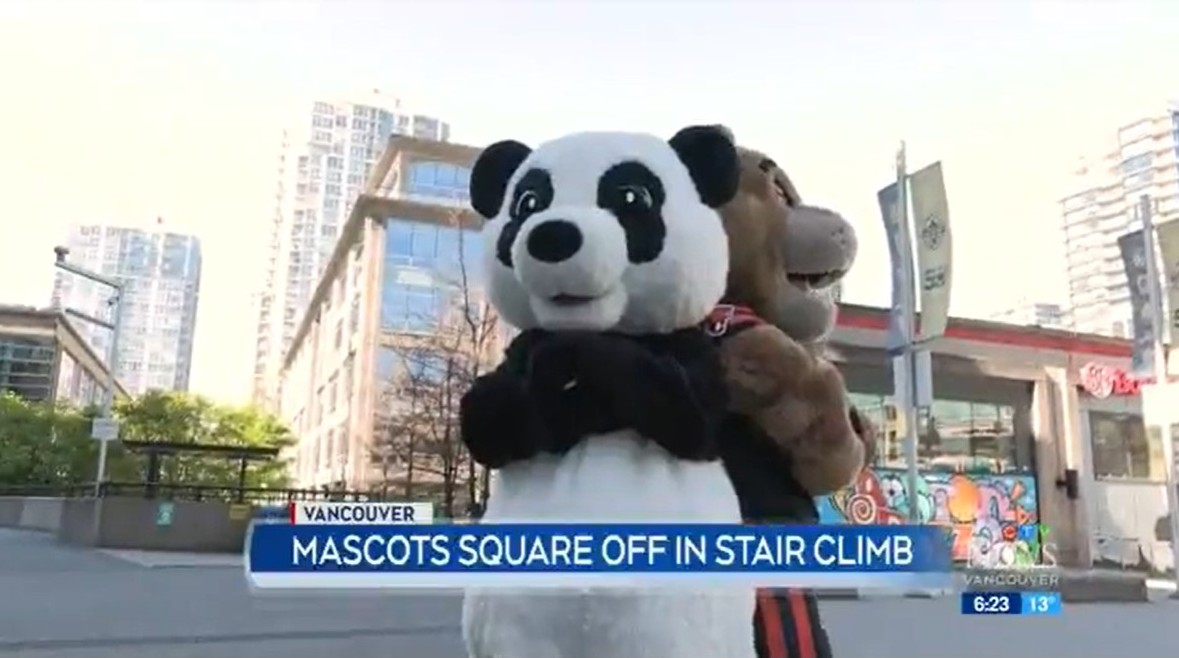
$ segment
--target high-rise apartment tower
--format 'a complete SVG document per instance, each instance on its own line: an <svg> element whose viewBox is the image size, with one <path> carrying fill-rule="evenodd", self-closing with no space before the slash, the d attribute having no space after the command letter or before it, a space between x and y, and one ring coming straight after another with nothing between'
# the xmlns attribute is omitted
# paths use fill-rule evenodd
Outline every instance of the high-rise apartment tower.
<svg viewBox="0 0 1179 658"><path fill-rule="evenodd" d="M1138 209L1141 195L1151 196L1156 226L1179 216L1179 105L1174 104L1169 108L1126 125L1115 132L1103 156L1083 160L1076 171L1072 192L1061 201L1069 291L1069 326L1076 331L1126 337L1132 332L1129 290L1117 241L1119 237L1141 227Z"/></svg>
<svg viewBox="0 0 1179 658"><path fill-rule="evenodd" d="M84 224L73 229L66 242L71 263L120 281L124 291L120 305L121 329L114 369L116 378L133 395L150 389L187 390L189 385L202 263L200 242L196 237L166 231L161 220L150 229ZM107 287L69 273L57 272L54 285L54 306L76 310L109 322L113 319L111 303L112 291ZM78 328L99 355L109 358L110 330L76 321Z"/></svg>
<svg viewBox="0 0 1179 658"><path fill-rule="evenodd" d="M389 137L396 134L444 142L449 140L450 126L441 120L404 109L400 101L375 90L370 94L346 100L312 102L295 127L285 131L277 169L278 184L266 251L262 286L255 296L257 327L253 392L253 401L273 409L278 404L278 369L343 227L372 169L384 151Z"/></svg>

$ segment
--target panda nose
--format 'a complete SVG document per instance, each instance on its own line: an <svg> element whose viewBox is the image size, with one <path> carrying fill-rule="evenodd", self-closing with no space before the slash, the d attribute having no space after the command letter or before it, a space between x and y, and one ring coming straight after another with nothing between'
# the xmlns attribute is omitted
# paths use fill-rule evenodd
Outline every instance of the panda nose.
<svg viewBox="0 0 1179 658"><path fill-rule="evenodd" d="M537 260L548 263L558 263L569 259L579 251L583 243L583 237L579 228L574 224L566 220L557 219L547 221L533 229L529 234L527 242L528 253Z"/></svg>

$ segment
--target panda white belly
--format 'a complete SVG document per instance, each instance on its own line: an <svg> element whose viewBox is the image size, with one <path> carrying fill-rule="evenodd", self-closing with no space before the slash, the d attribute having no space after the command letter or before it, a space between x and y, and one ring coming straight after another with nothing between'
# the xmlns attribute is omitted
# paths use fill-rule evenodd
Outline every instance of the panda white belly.
<svg viewBox="0 0 1179 658"><path fill-rule="evenodd" d="M752 658L755 654L753 639L754 591L747 587L679 588L535 590L472 589L466 592L463 610L463 633L472 658ZM484 518L489 522L625 522L740 523L741 517L736 495L721 462L689 462L677 459L660 447L628 430L584 439L564 456L545 455L502 468L497 474Z"/></svg>

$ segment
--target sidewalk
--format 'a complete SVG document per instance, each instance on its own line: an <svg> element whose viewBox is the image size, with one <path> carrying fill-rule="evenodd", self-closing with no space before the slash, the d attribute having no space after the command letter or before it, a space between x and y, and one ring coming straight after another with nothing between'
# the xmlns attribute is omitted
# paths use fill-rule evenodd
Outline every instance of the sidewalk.
<svg viewBox="0 0 1179 658"><path fill-rule="evenodd" d="M99 552L108 556L143 567L152 568L243 568L243 556L239 554L195 553L131 550L99 549Z"/></svg>

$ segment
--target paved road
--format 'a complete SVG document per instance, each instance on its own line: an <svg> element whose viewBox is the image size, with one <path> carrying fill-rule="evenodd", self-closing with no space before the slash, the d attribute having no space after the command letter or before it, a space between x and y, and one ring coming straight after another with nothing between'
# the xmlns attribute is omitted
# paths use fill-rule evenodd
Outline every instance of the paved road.
<svg viewBox="0 0 1179 658"><path fill-rule="evenodd" d="M48 536L0 529L0 654L36 658L322 658L331 654L353 658L460 658L464 656L458 634L459 599L453 594L251 595L239 569L220 567L180 568L147 568L98 553L56 545ZM1075 605L1055 619L961 617L953 600L886 599L870 601L827 601L822 609L840 658L983 658L1056 655L1102 658L1133 654L1137 658L1174 657L1179 646L1179 603Z"/></svg>

